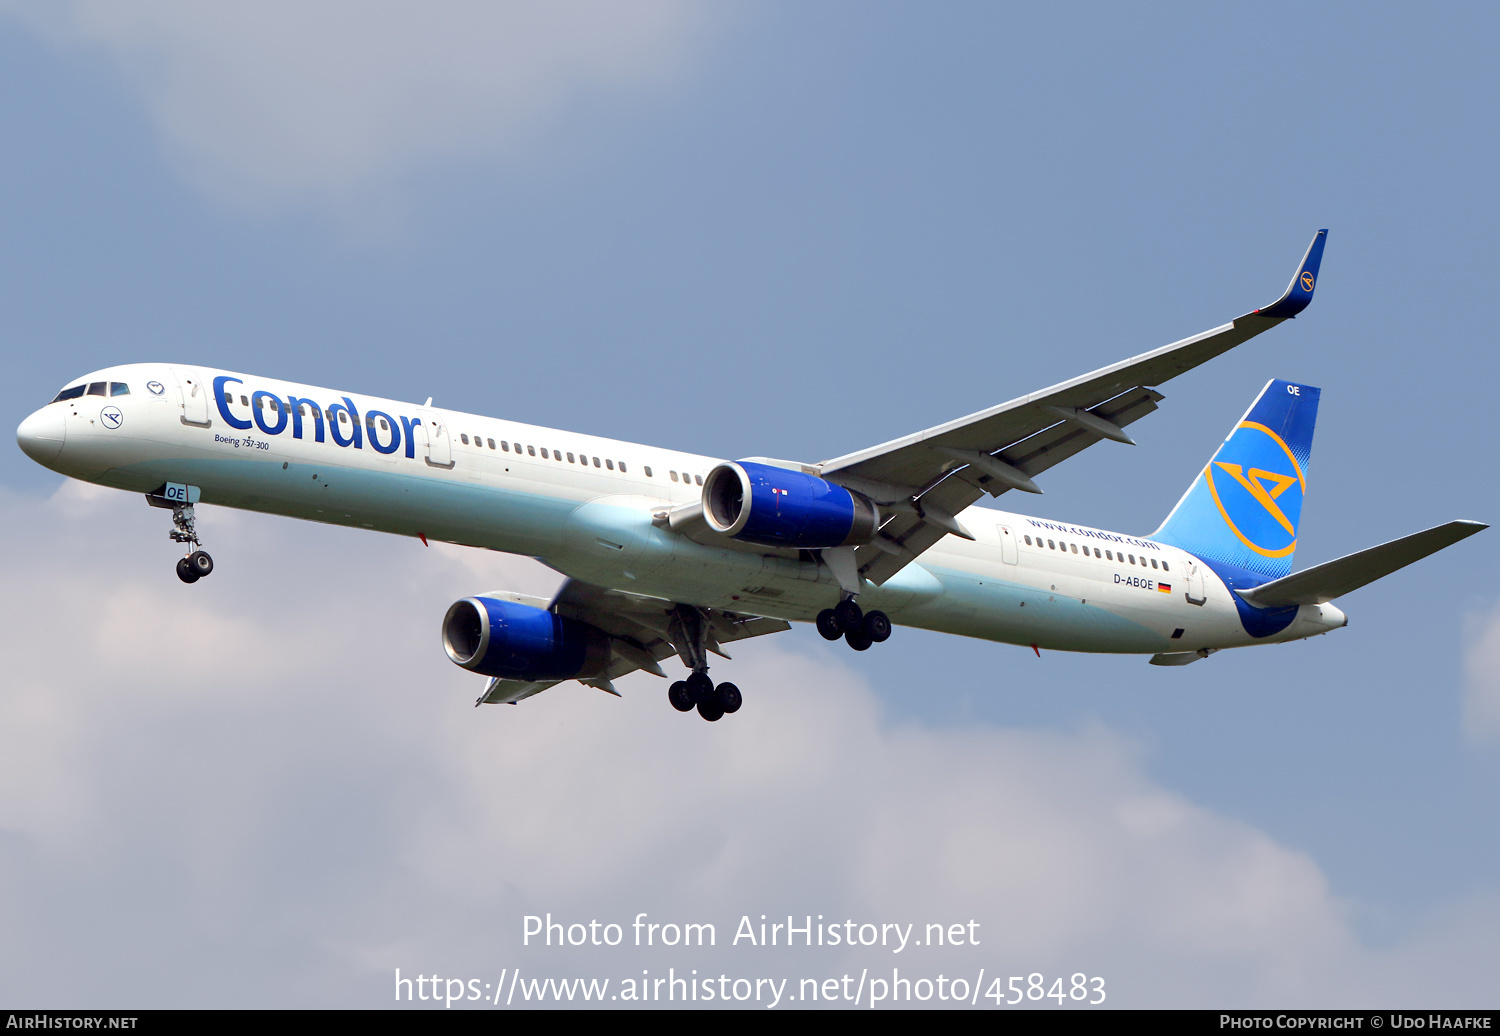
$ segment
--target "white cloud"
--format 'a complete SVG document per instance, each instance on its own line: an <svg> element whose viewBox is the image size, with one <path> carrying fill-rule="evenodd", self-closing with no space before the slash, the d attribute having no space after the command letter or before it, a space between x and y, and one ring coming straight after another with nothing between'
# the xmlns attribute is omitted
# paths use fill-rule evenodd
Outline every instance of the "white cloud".
<svg viewBox="0 0 1500 1036"><path fill-rule="evenodd" d="M716 6L680 0L550 0L546 4L505 0L440 0L419 4L380 0L266 0L204 4L181 0L69 0L63 3L3 0L3 6L59 44L103 52L141 97L174 156L196 185L221 200L254 208L312 205L347 212L383 198L404 176L445 163L507 155L544 123L581 99L659 87L678 76L716 15Z"/></svg>
<svg viewBox="0 0 1500 1036"><path fill-rule="evenodd" d="M1201 808L1146 776L1134 745L1112 731L937 730L886 721L870 688L804 634L739 645L722 669L746 690L745 709L715 725L671 711L659 679L628 679L623 700L569 684L517 706L469 707L480 683L444 659L435 632L443 607L466 592L507 585L540 592L556 579L530 562L206 508L202 520L219 568L192 588L175 581L164 515L129 496L68 484L49 502L0 497L0 536L33 547L0 556L0 640L8 665L0 700L0 995L12 1002L376 1006L389 1002L394 971L492 979L516 965L535 975L625 977L668 969L819 978L860 972L1104 975L1115 1005L1459 1004L1490 986L1478 969L1494 959L1500 909L1488 899L1455 905L1394 950L1363 947L1316 863L1245 824ZM740 915L891 922L980 922L981 947L884 951L726 949ZM720 934L716 951L521 949L520 917L549 912L562 919L714 921Z"/></svg>
<svg viewBox="0 0 1500 1036"><path fill-rule="evenodd" d="M1463 720L1465 732L1473 742L1492 742L1500 738L1500 606L1488 613L1471 615L1467 623L1467 643L1464 656L1465 690L1463 705Z"/></svg>

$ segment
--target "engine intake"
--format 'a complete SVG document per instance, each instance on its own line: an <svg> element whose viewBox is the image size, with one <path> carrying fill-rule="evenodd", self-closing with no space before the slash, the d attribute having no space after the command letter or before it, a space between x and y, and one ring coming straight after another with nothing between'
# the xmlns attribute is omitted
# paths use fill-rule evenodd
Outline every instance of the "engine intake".
<svg viewBox="0 0 1500 1036"><path fill-rule="evenodd" d="M770 546L814 549L866 544L873 540L879 528L879 511L868 498L820 478L776 466L746 461L720 464L705 479L702 501L705 520L715 531L738 540Z"/></svg>
<svg viewBox="0 0 1500 1036"><path fill-rule="evenodd" d="M448 655L455 664L482 675L523 680L559 680L600 675L608 665L609 653L607 637L597 629L543 609L485 596L475 596L458 601L449 608L442 625L442 640Z"/></svg>

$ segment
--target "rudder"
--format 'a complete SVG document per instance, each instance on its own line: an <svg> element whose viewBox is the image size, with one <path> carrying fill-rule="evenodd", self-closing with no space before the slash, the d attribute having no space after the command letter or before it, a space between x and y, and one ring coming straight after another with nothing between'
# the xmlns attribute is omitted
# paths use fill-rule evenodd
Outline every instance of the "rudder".
<svg viewBox="0 0 1500 1036"><path fill-rule="evenodd" d="M1320 389L1275 379L1269 382L1151 538L1187 550L1207 562L1241 569L1268 580L1289 575L1300 522Z"/></svg>

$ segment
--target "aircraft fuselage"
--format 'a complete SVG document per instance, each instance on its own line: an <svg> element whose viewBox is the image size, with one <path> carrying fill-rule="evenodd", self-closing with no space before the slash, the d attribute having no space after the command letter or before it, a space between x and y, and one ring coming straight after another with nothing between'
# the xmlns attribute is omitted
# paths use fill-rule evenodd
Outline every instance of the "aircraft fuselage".
<svg viewBox="0 0 1500 1036"><path fill-rule="evenodd" d="M839 599L839 585L828 568L808 551L775 550L672 529L662 517L701 498L703 480L718 459L233 372L164 364L131 364L90 374L85 394L47 405L25 421L17 434L26 453L53 470L92 483L148 494L169 482L197 486L203 502L534 557L563 574L589 583L698 606L808 622ZM1184 550L1144 538L973 506L960 517L976 540L947 536L882 585L863 587L860 604L887 612L893 623L1042 649L1143 654L1178 653L1304 638L1345 625L1345 615L1332 605L1303 605L1284 630L1254 638L1243 626L1229 588L1209 567Z"/></svg>

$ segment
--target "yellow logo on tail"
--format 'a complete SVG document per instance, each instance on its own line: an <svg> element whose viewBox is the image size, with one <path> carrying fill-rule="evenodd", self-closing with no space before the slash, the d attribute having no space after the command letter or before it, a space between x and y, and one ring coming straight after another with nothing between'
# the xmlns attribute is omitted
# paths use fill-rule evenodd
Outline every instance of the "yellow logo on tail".
<svg viewBox="0 0 1500 1036"><path fill-rule="evenodd" d="M1216 466L1226 471L1258 501L1287 532L1295 536L1297 530L1275 501L1290 486L1298 481L1296 476L1278 474L1251 467L1247 478L1240 465L1215 461ZM1268 490L1266 485L1268 481L1275 487Z"/></svg>
<svg viewBox="0 0 1500 1036"><path fill-rule="evenodd" d="M1243 421L1217 456L1238 454L1241 462L1214 459L1205 470L1204 475L1213 500L1227 526L1242 543L1256 553L1269 558L1289 557L1295 550L1297 530L1294 520L1288 516L1278 500L1293 487L1298 487L1293 499L1293 512L1300 515L1300 495L1305 492L1305 481L1298 461L1281 437L1265 425L1251 421ZM1229 475L1264 511L1286 535L1284 541L1279 533L1271 534L1271 528L1263 525L1243 513L1241 523L1237 524L1226 507L1213 477L1216 468ZM1270 467L1281 467L1282 456L1287 461L1292 473L1266 470ZM1258 543L1251 539L1251 535L1270 542Z"/></svg>

